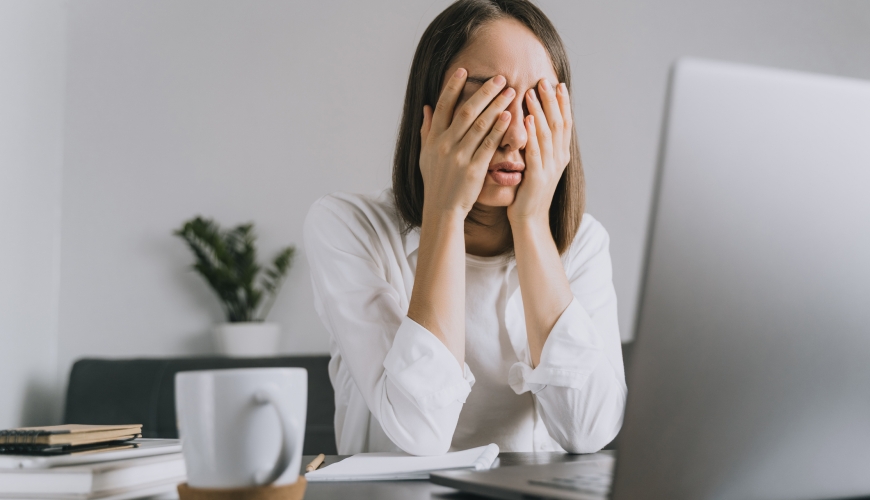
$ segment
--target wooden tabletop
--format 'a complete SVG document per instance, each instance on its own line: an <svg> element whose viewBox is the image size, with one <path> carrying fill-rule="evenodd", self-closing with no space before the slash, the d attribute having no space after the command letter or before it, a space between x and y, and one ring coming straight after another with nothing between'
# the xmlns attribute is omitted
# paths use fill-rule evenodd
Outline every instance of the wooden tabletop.
<svg viewBox="0 0 870 500"><path fill-rule="evenodd" d="M480 499L480 497L461 493L454 489L419 480L417 481L375 481L353 482L308 482L305 500L320 500L344 498L395 500L450 499L455 500ZM497 466L525 465L570 462L584 456L550 452L537 452L522 453L508 452L499 454ZM342 460L348 456L331 455L326 457L323 465L328 465ZM302 461L302 474L306 465L314 459L315 455L305 455Z"/></svg>

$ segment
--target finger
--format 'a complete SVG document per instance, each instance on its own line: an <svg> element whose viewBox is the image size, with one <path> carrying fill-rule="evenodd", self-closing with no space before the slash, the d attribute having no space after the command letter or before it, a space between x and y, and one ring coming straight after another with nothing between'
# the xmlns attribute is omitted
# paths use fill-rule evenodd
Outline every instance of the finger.
<svg viewBox="0 0 870 500"><path fill-rule="evenodd" d="M477 92L457 109L450 127L455 140L459 141L463 138L474 121L502 90L506 82L505 77L498 75L484 83Z"/></svg>
<svg viewBox="0 0 870 500"><path fill-rule="evenodd" d="M527 105L530 115L534 117L534 121L533 125L537 135L535 136L540 153L544 157L550 157L553 151L552 140L552 135L550 130L544 113L540 103L535 94L534 90L530 89L526 95Z"/></svg>
<svg viewBox="0 0 870 500"><path fill-rule="evenodd" d="M569 93L565 83L560 83L557 89L557 97L564 123L563 140L563 146L566 150L570 147L573 131L573 119ZM570 154L569 150L567 153Z"/></svg>
<svg viewBox="0 0 870 500"><path fill-rule="evenodd" d="M483 111L472 124L460 143L461 148L477 149L486 138L503 111L511 104L517 92L512 88L507 88L501 92L497 98Z"/></svg>
<svg viewBox="0 0 870 500"><path fill-rule="evenodd" d="M424 105L423 112L423 123L421 129L421 138L423 143L425 143L429 132L431 128L432 120L432 116L433 112L431 107L428 105Z"/></svg>
<svg viewBox="0 0 870 500"><path fill-rule="evenodd" d="M488 168L490 162L494 154L501 144L502 139L510 124L511 117L511 113L507 111L502 111L498 116L496 121L489 133L482 141L472 158L472 164L477 165L481 165L481 168Z"/></svg>
<svg viewBox="0 0 870 500"><path fill-rule="evenodd" d="M524 124L526 128L527 136L528 137L525 148L525 157L526 169L538 169L542 168L541 148L538 140L536 122L534 115L530 115L525 118Z"/></svg>
<svg viewBox="0 0 870 500"><path fill-rule="evenodd" d="M464 86L467 74L464 68L459 68L449 79L436 104L435 111L433 115L432 128L437 133L444 131L450 126L452 119L455 106Z"/></svg>
<svg viewBox="0 0 870 500"><path fill-rule="evenodd" d="M548 126L551 132L553 151L561 155L564 135L564 126L562 114L557 97L556 91L547 79L542 79L538 85L540 100L543 110L545 114Z"/></svg>

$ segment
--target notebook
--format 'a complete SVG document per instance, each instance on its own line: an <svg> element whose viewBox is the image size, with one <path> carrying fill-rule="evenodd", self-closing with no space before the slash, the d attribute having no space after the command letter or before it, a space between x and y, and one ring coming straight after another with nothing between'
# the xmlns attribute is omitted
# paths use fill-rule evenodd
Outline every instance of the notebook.
<svg viewBox="0 0 870 500"><path fill-rule="evenodd" d="M0 453L21 453L54 454L67 453L78 450L82 450L86 447L95 448L102 444L113 442L128 441L141 436L141 425L87 425L70 424L54 426L21 428L5 430L0 430Z"/></svg>
<svg viewBox="0 0 870 500"><path fill-rule="evenodd" d="M336 463L314 471L306 473L305 477L308 482L333 481L368 481L428 479L430 472L462 469L481 470L490 469L498 456L499 448L495 443L489 445L437 456L414 456L404 453L360 453Z"/></svg>
<svg viewBox="0 0 870 500"><path fill-rule="evenodd" d="M179 439L160 439L140 438L129 442L129 449L107 449L99 452L81 453L73 453L55 456L44 456L0 454L0 469L47 468L105 462L150 456L181 453L181 444Z"/></svg>

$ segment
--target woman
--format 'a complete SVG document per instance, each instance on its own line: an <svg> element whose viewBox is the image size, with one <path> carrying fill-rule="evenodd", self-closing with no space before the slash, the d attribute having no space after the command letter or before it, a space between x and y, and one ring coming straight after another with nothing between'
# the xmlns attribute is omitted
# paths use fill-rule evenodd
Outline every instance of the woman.
<svg viewBox="0 0 870 500"><path fill-rule="evenodd" d="M538 8L524 0L459 0L439 15L425 31L413 59L394 162L393 187L377 195L332 194L315 202L307 217L303 236L311 267L316 309L331 336L330 374L336 397L335 427L339 454L399 450L423 456L495 443L504 451L542 451L595 452L614 439L621 425L626 393L606 230L584 210L584 184L569 100L570 76L565 50L552 24Z"/></svg>

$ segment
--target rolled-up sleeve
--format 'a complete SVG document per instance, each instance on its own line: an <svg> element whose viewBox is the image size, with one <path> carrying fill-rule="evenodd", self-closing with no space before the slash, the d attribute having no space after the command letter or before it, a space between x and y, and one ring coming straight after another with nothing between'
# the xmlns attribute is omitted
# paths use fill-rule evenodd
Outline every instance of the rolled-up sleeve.
<svg viewBox="0 0 870 500"><path fill-rule="evenodd" d="M389 279L395 279L393 267L389 261L389 247L362 214L335 209L336 200L326 197L315 203L308 213L304 226L304 246L309 263L317 312L338 348L341 358L372 415L380 424L388 438L398 447L408 453L419 455L441 454L448 451L462 406L475 380L467 365L460 366L445 345L426 329L407 317L407 299Z"/></svg>
<svg viewBox="0 0 870 500"><path fill-rule="evenodd" d="M543 347L539 364L533 368L527 361L513 364L509 374L509 383L516 393L533 392L544 423L551 437L565 450L574 453L589 453L599 451L616 436L621 428L627 392L625 381L609 250L609 237L600 223L585 214L583 227L563 262L574 297L552 329Z"/></svg>
<svg viewBox="0 0 870 500"><path fill-rule="evenodd" d="M406 316L403 320L383 365L391 384L415 401L417 407L425 411L445 408L457 402L464 403L474 382L474 378L466 363L463 371L452 369L445 370L445 365L455 365L455 359L443 343L426 329Z"/></svg>

